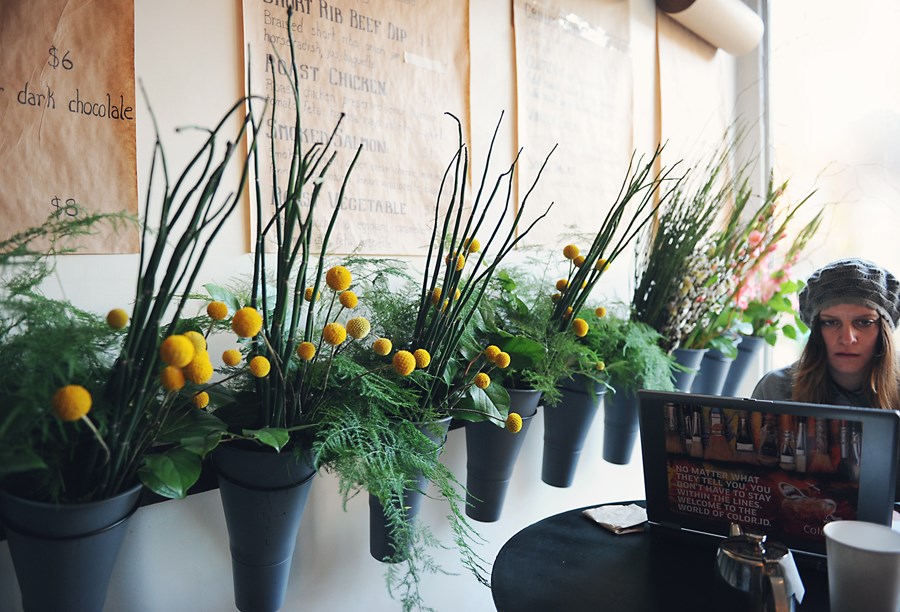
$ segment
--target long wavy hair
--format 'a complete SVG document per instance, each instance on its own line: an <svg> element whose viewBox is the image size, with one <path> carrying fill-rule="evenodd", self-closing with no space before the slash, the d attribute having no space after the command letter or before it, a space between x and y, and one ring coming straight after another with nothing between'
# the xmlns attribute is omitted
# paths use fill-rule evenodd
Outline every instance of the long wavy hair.
<svg viewBox="0 0 900 612"><path fill-rule="evenodd" d="M879 338L875 354L872 360L867 381L863 389L869 407L895 410L900 409L900 373L893 340L893 330L883 317L879 317ZM793 401L823 404L833 403L831 379L828 369L827 352L818 317L816 317L807 343L800 358L794 376L792 396Z"/></svg>

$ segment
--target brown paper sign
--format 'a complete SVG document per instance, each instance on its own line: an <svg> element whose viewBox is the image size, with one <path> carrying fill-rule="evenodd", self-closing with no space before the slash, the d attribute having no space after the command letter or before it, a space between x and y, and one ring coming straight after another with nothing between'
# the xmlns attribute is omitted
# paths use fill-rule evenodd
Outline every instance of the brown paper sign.
<svg viewBox="0 0 900 612"><path fill-rule="evenodd" d="M306 151L312 143L327 141L341 113L347 113L333 144L338 155L330 171L316 213L316 227L323 228L338 197L342 179L358 147L363 150L350 180L339 219L329 242L330 254L357 252L374 255L420 255L429 238L434 206L443 173L458 145L457 125L443 113L452 112L463 123L466 138L468 121L468 3L445 0L343 0L339 2L298 1L289 3L295 8L291 25L298 70L302 150ZM267 54L290 63L286 3L272 0L243 0L244 35L248 47L252 95L272 97L272 77L266 70ZM288 172L293 141L295 102L286 78L276 78L276 169L278 173ZM272 211L272 166L268 117L261 144L260 186L264 205Z"/></svg>
<svg viewBox="0 0 900 612"><path fill-rule="evenodd" d="M0 194L0 240L44 222L49 215L76 216L80 207L89 212L137 212L134 79L134 12L131 0L46 0L42 2L0 2ZM136 252L138 245L136 225L103 226L94 234L80 239L80 253L119 253Z"/></svg>
<svg viewBox="0 0 900 612"><path fill-rule="evenodd" d="M533 153L548 151L555 143L559 145L533 196L538 201L555 201L554 208L541 225L541 234L554 242L559 236L576 232L596 232L613 203L623 180L632 151L632 64L630 48L628 3L622 0L515 0L514 8L518 108L519 144ZM520 195L543 160L541 155L524 156L524 169L520 176Z"/></svg>

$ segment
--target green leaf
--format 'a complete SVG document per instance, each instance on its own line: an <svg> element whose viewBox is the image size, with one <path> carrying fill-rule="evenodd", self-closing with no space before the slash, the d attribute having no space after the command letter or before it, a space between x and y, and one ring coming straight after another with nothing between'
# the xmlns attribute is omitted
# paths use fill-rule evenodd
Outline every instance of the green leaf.
<svg viewBox="0 0 900 612"><path fill-rule="evenodd" d="M170 415L162 425L158 441L163 443L184 444L186 440L208 439L218 441L225 432L226 427L222 420L203 410L191 408ZM209 450L215 447L214 443Z"/></svg>
<svg viewBox="0 0 900 612"><path fill-rule="evenodd" d="M515 282L511 277L507 271L503 270L497 272L495 277L498 283L503 291L511 292L515 290L517 286Z"/></svg>
<svg viewBox="0 0 900 612"><path fill-rule="evenodd" d="M232 314L241 308L242 306L239 299L235 294L221 286L213 283L203 285L213 300L224 302L229 308Z"/></svg>
<svg viewBox="0 0 900 612"><path fill-rule="evenodd" d="M766 342L771 346L775 346L778 338L778 334L774 331L769 331L771 332L766 333L764 337Z"/></svg>
<svg viewBox="0 0 900 612"><path fill-rule="evenodd" d="M28 449L6 449L0 453L0 479L13 474L47 468L46 463L36 454Z"/></svg>
<svg viewBox="0 0 900 612"><path fill-rule="evenodd" d="M501 421L505 418L486 391L473 385L468 388L467 394L454 408L451 412L454 418L476 422L484 421L492 417L494 421ZM501 385L489 385L488 390L495 386L506 394L506 406L505 408L508 412L508 395Z"/></svg>
<svg viewBox="0 0 900 612"><path fill-rule="evenodd" d="M789 325L784 325L782 328L782 333L788 338L796 340L798 336L797 331L793 326Z"/></svg>
<svg viewBox="0 0 900 612"><path fill-rule="evenodd" d="M287 429L279 428L266 428L257 430L244 430L243 434L256 440L261 443L269 446L280 452L283 447L290 441L290 434Z"/></svg>
<svg viewBox="0 0 900 612"><path fill-rule="evenodd" d="M201 460L198 455L183 449L175 447L161 454L151 454L145 455L142 466L139 471L139 477L143 484L156 493L164 497L175 499L180 499L185 496L189 488L197 482L201 471Z"/></svg>
<svg viewBox="0 0 900 612"><path fill-rule="evenodd" d="M534 340L521 336L514 336L502 342L501 345L502 350L508 353L511 359L511 367L518 369L532 367L546 357L547 351L544 345Z"/></svg>

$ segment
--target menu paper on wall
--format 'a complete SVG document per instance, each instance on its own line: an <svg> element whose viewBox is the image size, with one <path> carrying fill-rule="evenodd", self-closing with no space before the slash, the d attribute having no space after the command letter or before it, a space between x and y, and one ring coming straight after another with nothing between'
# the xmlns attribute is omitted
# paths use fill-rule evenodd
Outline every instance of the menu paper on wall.
<svg viewBox="0 0 900 612"><path fill-rule="evenodd" d="M683 159L686 167L705 167L713 155L722 148L730 121L731 109L727 106L725 88L734 85L728 74L725 56L704 40L675 21L665 13L659 12L657 18L661 127L662 139L666 144L662 160L667 166Z"/></svg>
<svg viewBox="0 0 900 612"><path fill-rule="evenodd" d="M459 125L444 113L451 113L462 122L464 140L468 133L468 3L445 0L340 0L336 2L301 0L243 0L243 12L252 94L271 98L267 113L271 112L273 77L267 70L267 56L273 56L275 66L290 66L287 5L293 9L290 25L299 78L302 151L317 142L326 143L342 112L346 114L331 146L338 155L330 169L315 211L316 228L323 229L335 207L344 175L358 148L363 149L348 184L338 221L328 242L330 254L357 252L370 255L424 255L434 216L434 207L443 174L459 145ZM278 74L275 80L275 169L280 173L289 168L293 141L295 101L286 77ZM273 210L271 138L268 113L260 144L261 152L260 187L263 205Z"/></svg>
<svg viewBox="0 0 900 612"><path fill-rule="evenodd" d="M0 241L43 223L51 214L67 218L87 213L137 212L135 137L134 12L131 0L45 0L41 3L0 1L0 191ZM137 252L139 231L135 225L119 224L114 228L108 225L78 240L79 252L96 253Z"/></svg>
<svg viewBox="0 0 900 612"><path fill-rule="evenodd" d="M514 7L519 147L536 154L524 156L519 188L521 196L544 159L543 154L559 143L532 197L539 202L554 201L554 208L541 223L541 235L553 237L572 233L574 223L580 232L595 232L614 203L632 155L632 64L630 52L628 3L623 0L515 0Z"/></svg>

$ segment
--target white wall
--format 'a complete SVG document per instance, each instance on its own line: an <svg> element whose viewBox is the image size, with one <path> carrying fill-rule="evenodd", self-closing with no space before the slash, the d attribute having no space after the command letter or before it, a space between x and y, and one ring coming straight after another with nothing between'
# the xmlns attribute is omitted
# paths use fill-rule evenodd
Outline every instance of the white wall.
<svg viewBox="0 0 900 612"><path fill-rule="evenodd" d="M191 147L174 140L173 127L186 124L209 125L242 93L240 0L136 0L136 73L149 93L174 169L183 164ZM110 611L218 612L233 609L230 562L224 519L217 490L140 509L132 521L112 579L106 609ZM320 475L315 482L301 528L285 610L324 611L400 609L387 594L383 579L385 566L368 556L368 510L365 495L351 501L343 513L334 478ZM559 490L540 481L543 423L540 415L534 420L514 475L502 521L492 524L472 523L486 541L477 552L490 563L510 536L537 520L568 509L610 501L643 498L643 483L639 458L627 466L613 466L601 460L602 415L593 426L573 487ZM514 110L510 5L509 0L471 0L472 100L473 150L484 145L501 110ZM50 294L63 295L83 307L100 312L129 302L135 280L136 256L80 256L61 260L57 277L46 288ZM632 49L634 61L634 140L637 150L650 151L656 146L659 113L656 107L655 5L652 0L630 0ZM454 576L426 576L422 586L428 604L438 611L493 610L490 592L465 573ZM220 280L250 269L244 220L240 215L229 224L212 249L203 280ZM0 544L0 611L20 610L19 595L5 541ZM137 123L139 194L143 197L153 133L142 100ZM442 460L462 479L465 472L465 442L463 430L451 432ZM444 542L450 542L443 505L426 499L421 516ZM437 560L449 571L463 572L453 551L437 553ZM505 149L513 153L512 133Z"/></svg>

